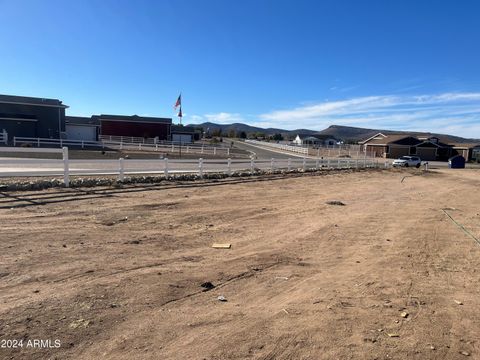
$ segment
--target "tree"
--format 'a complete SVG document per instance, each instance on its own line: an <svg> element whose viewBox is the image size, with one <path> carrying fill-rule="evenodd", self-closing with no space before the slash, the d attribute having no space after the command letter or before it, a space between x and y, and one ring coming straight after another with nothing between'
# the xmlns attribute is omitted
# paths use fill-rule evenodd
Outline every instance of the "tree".
<svg viewBox="0 0 480 360"><path fill-rule="evenodd" d="M247 137L247 133L245 131L241 131L239 137L242 139L246 139Z"/></svg>
<svg viewBox="0 0 480 360"><path fill-rule="evenodd" d="M219 128L212 131L212 136L217 137L221 137L222 135L222 130Z"/></svg>
<svg viewBox="0 0 480 360"><path fill-rule="evenodd" d="M228 133L228 137L231 138L235 138L236 136L236 131L234 129L230 129Z"/></svg>
<svg viewBox="0 0 480 360"><path fill-rule="evenodd" d="M273 135L272 138L272 139L276 141L280 141L284 140L284 137L281 135L283 134L277 133Z"/></svg>
<svg viewBox="0 0 480 360"><path fill-rule="evenodd" d="M256 132L255 135L256 138L259 138L264 139L265 138L265 134L262 132Z"/></svg>

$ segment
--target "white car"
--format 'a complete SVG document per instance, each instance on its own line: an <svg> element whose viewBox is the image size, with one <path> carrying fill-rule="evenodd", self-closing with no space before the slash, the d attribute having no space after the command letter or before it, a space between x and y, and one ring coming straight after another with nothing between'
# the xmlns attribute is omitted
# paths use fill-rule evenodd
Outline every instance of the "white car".
<svg viewBox="0 0 480 360"><path fill-rule="evenodd" d="M415 156L403 156L393 161L392 165L395 167L399 166L400 167L414 167L419 168L421 165L421 160L419 157Z"/></svg>

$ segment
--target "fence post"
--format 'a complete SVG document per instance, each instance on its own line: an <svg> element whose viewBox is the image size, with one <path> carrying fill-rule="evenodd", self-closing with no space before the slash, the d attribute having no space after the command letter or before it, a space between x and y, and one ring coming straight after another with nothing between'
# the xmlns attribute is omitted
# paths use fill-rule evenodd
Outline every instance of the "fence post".
<svg viewBox="0 0 480 360"><path fill-rule="evenodd" d="M141 150L141 147L142 143L139 143L138 150Z"/></svg>
<svg viewBox="0 0 480 360"><path fill-rule="evenodd" d="M203 158L199 158L199 177L202 178L203 178Z"/></svg>
<svg viewBox="0 0 480 360"><path fill-rule="evenodd" d="M124 158L120 158L119 161L119 175L118 180L120 181L124 181Z"/></svg>
<svg viewBox="0 0 480 360"><path fill-rule="evenodd" d="M228 170L227 172L230 177L231 173L231 158L228 158L227 161L227 166Z"/></svg>
<svg viewBox="0 0 480 360"><path fill-rule="evenodd" d="M186 149L186 153L189 153L189 146L187 145Z"/></svg>
<svg viewBox="0 0 480 360"><path fill-rule="evenodd" d="M275 167L274 166L274 160L275 162L274 158L271 158L271 171L273 172Z"/></svg>
<svg viewBox="0 0 480 360"><path fill-rule="evenodd" d="M288 158L288 171L291 171L291 158Z"/></svg>
<svg viewBox="0 0 480 360"><path fill-rule="evenodd" d="M165 178L168 178L168 158L165 158L164 161L164 174Z"/></svg>
<svg viewBox="0 0 480 360"><path fill-rule="evenodd" d="M330 158L328 158L327 161L327 168L330 168Z"/></svg>
<svg viewBox="0 0 480 360"><path fill-rule="evenodd" d="M174 143L172 143L171 151L174 152Z"/></svg>
<svg viewBox="0 0 480 360"><path fill-rule="evenodd" d="M303 160L303 164L302 164L304 172L306 169L306 159L304 156Z"/></svg>
<svg viewBox="0 0 480 360"><path fill-rule="evenodd" d="M155 151L158 151L158 145L156 142L155 147Z"/></svg>
<svg viewBox="0 0 480 360"><path fill-rule="evenodd" d="M213 154L216 155L216 147L214 147L213 150Z"/></svg>
<svg viewBox="0 0 480 360"><path fill-rule="evenodd" d="M83 150L84 147L84 141L82 139L82 141L81 145Z"/></svg>
<svg viewBox="0 0 480 360"><path fill-rule="evenodd" d="M316 161L316 165L315 166L317 171L319 168L319 160L317 157Z"/></svg>
<svg viewBox="0 0 480 360"><path fill-rule="evenodd" d="M63 141L60 137L60 147L64 148L63 147Z"/></svg>
<svg viewBox="0 0 480 360"><path fill-rule="evenodd" d="M341 168L340 167L340 158L338 158L337 163L337 169Z"/></svg>
<svg viewBox="0 0 480 360"><path fill-rule="evenodd" d="M16 145L16 138L14 135L13 140L13 144L15 148Z"/></svg>
<svg viewBox="0 0 480 360"><path fill-rule="evenodd" d="M230 155L230 148L227 148L227 155Z"/></svg>
<svg viewBox="0 0 480 360"><path fill-rule="evenodd" d="M252 175L254 171L254 160L255 159L251 158L250 166L251 170Z"/></svg>
<svg viewBox="0 0 480 360"><path fill-rule="evenodd" d="M69 164L68 153L68 149L67 147L63 147L62 149L64 168L64 183L65 187L69 187Z"/></svg>
<svg viewBox="0 0 480 360"><path fill-rule="evenodd" d="M204 146L202 143L201 154L205 153L204 152Z"/></svg>

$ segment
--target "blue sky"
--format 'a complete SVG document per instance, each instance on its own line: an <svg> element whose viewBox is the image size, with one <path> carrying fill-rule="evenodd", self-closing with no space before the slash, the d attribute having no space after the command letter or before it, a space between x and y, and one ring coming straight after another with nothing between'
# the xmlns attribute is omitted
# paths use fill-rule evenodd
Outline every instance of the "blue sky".
<svg viewBox="0 0 480 360"><path fill-rule="evenodd" d="M102 113L131 114L174 117L173 105L180 90L183 95L184 123L211 121L223 123L240 122L266 127L322 129L332 124L377 128L439 132L480 138L480 2L472 0L453 1L293 0L183 0L109 0L83 1L0 0L0 93L58 98L69 104L68 115L88 115Z"/></svg>

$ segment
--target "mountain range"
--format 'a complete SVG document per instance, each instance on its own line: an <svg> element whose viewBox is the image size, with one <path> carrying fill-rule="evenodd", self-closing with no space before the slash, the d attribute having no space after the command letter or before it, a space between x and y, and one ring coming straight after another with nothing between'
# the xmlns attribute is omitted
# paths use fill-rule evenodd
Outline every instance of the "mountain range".
<svg viewBox="0 0 480 360"><path fill-rule="evenodd" d="M330 136L346 142L356 142L364 140L380 132L384 134L397 134L402 133L415 136L432 136L439 137L444 142L468 143L469 142L480 142L478 139L470 139L452 135L425 132L397 131L378 129L373 129L336 125L332 125L325 129L320 131L305 129L288 130L277 128L263 128L251 126L243 123L223 124L218 124L210 122L205 122L200 124L193 124L187 125L203 129L204 132L214 133L220 130L222 134L227 135L232 132L237 134L244 132L248 135L256 133L262 133L266 135L282 134L286 139L292 139L299 134L304 136L315 135Z"/></svg>

